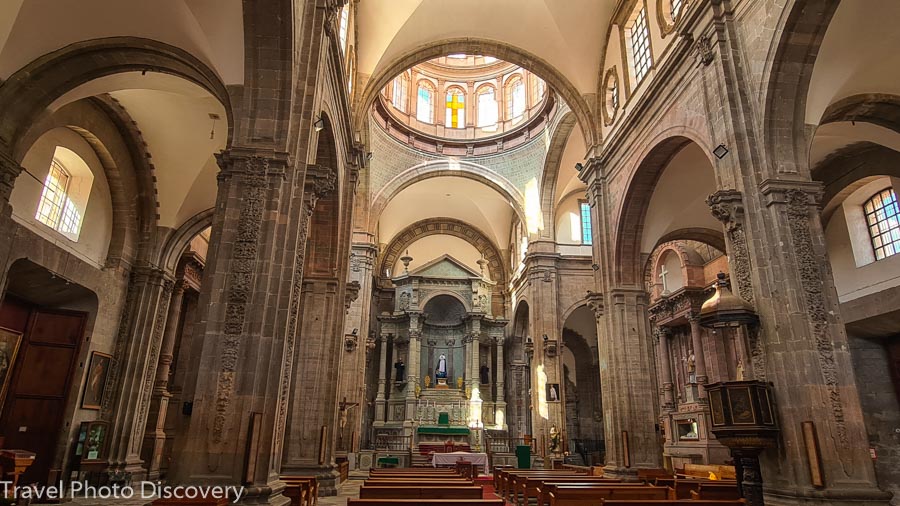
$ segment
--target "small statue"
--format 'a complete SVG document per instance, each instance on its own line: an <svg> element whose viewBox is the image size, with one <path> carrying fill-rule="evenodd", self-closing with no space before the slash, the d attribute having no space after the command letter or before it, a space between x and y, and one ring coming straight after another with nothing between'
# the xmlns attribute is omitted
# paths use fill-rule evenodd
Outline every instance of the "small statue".
<svg viewBox="0 0 900 506"><path fill-rule="evenodd" d="M490 383L490 369L486 364L482 364L479 371L480 381L481 384L485 385Z"/></svg>
<svg viewBox="0 0 900 506"><path fill-rule="evenodd" d="M462 390L464 381L462 377L457 377L457 388L461 390Z"/></svg>
<svg viewBox="0 0 900 506"><path fill-rule="evenodd" d="M394 365L395 371L395 382L403 382L406 380L405 371L405 365L402 357L399 357L397 363L396 361Z"/></svg>
<svg viewBox="0 0 900 506"><path fill-rule="evenodd" d="M742 360L743 359L739 359L736 366L736 377L737 381L744 381L745 377L744 376L744 366Z"/></svg>
<svg viewBox="0 0 900 506"><path fill-rule="evenodd" d="M424 379L425 388L430 388L432 380L430 375L426 375Z"/></svg>
<svg viewBox="0 0 900 506"><path fill-rule="evenodd" d="M560 434L558 429L553 424L550 429L550 448L549 448L552 453L558 453L560 450Z"/></svg>
<svg viewBox="0 0 900 506"><path fill-rule="evenodd" d="M416 384L415 387L415 397L418 399L420 397L421 393L421 389L420 385Z"/></svg>

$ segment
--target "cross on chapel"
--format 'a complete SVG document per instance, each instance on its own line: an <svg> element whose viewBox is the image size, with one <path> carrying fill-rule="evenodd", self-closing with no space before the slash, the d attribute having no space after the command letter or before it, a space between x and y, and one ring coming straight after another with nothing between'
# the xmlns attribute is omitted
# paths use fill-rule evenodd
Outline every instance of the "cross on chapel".
<svg viewBox="0 0 900 506"><path fill-rule="evenodd" d="M453 94L451 99L447 101L447 108L451 110L451 115L450 128L459 128L459 110L464 109L465 105L460 99L460 95L456 94Z"/></svg>

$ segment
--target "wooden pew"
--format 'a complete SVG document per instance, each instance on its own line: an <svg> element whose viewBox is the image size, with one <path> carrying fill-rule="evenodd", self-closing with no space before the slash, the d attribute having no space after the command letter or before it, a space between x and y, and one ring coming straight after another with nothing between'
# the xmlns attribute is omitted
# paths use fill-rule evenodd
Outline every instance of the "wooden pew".
<svg viewBox="0 0 900 506"><path fill-rule="evenodd" d="M642 504L645 500L665 500L669 492L667 488L657 487L647 485L635 487L609 486L569 487L561 485L549 493L550 501L550 506L601 506L605 499L639 500Z"/></svg>
<svg viewBox="0 0 900 506"><path fill-rule="evenodd" d="M719 480L735 480L736 478L735 467L729 465L707 464L685 464L683 471L684 475L708 478L710 472L714 473Z"/></svg>
<svg viewBox="0 0 900 506"><path fill-rule="evenodd" d="M746 506L744 499L732 501L698 500L604 500L602 503L603 506Z"/></svg>
<svg viewBox="0 0 900 506"><path fill-rule="evenodd" d="M405 487L383 486L364 486L360 488L360 499L479 499L483 498L483 490L481 486L458 487L441 487L421 486Z"/></svg>
<svg viewBox="0 0 900 506"><path fill-rule="evenodd" d="M695 491L691 490L691 500L739 500L741 497L736 482L709 481L700 483L699 489Z"/></svg>
<svg viewBox="0 0 900 506"><path fill-rule="evenodd" d="M656 478L673 478L676 476L672 472L666 469L660 468L652 469L654 468L637 469L638 481L644 481L648 483L653 483Z"/></svg>
<svg viewBox="0 0 900 506"><path fill-rule="evenodd" d="M596 487L600 486L605 487L609 486L622 487L645 487L646 485L642 483L625 483L583 482L565 481L561 482L557 481L547 481L540 483L535 493L537 506L545 506L549 505L549 493L559 487L567 488L580 487ZM528 504L527 499L525 504Z"/></svg>
<svg viewBox="0 0 900 506"><path fill-rule="evenodd" d="M500 473L500 496L514 504L516 501L514 496L518 493L517 484L518 477L533 476L560 477L571 476L569 477L586 475L573 473L569 471L537 470L524 470L508 471L502 470Z"/></svg>
<svg viewBox="0 0 900 506"><path fill-rule="evenodd" d="M438 486L442 487L449 486L474 486L473 481L460 479L458 480L433 479L413 480L391 480L369 479L364 481L364 486L381 486L404 487L429 486Z"/></svg>
<svg viewBox="0 0 900 506"><path fill-rule="evenodd" d="M499 499L436 499L432 500L426 499L347 499L347 506L395 506L400 505L425 506L505 506L504 501Z"/></svg>
<svg viewBox="0 0 900 506"><path fill-rule="evenodd" d="M736 481L715 481L700 479L678 478L675 482L673 489L673 494L670 499L688 500L692 498L692 492L699 492L701 484L717 484L732 487L736 490Z"/></svg>
<svg viewBox="0 0 900 506"><path fill-rule="evenodd" d="M518 504L527 506L532 498L537 501L538 497L538 488L545 482L561 483L568 482L587 484L616 484L621 483L621 480L583 475L576 476L554 477L526 476L521 479L517 480L519 489L515 495L522 498Z"/></svg>
<svg viewBox="0 0 900 506"><path fill-rule="evenodd" d="M279 478L287 485L284 492L285 497L291 498L291 506L315 506L318 502L319 491L317 478L313 476L289 475L284 475Z"/></svg>

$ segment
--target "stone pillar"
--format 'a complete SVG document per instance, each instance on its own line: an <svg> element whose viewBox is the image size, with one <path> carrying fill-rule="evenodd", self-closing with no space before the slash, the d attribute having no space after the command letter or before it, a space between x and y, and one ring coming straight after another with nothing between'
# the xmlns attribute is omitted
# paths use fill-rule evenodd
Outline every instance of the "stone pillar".
<svg viewBox="0 0 900 506"><path fill-rule="evenodd" d="M387 381L387 358L388 336L385 332L378 337L380 349L377 367L379 372L378 381L378 388L375 401L375 415L374 426L383 426L386 419L386 400L388 396L390 387Z"/></svg>
<svg viewBox="0 0 900 506"><path fill-rule="evenodd" d="M184 281L179 281L174 284L169 305L156 374L156 378L151 400L148 422L142 454L144 460L148 466L148 480L155 480L159 478L162 455L166 440L166 417L171 394L168 389L169 378L174 355L174 349L179 332L185 287Z"/></svg>
<svg viewBox="0 0 900 506"><path fill-rule="evenodd" d="M705 358L705 348L703 344L703 331L699 322L699 314L691 313L688 317L691 330L692 346L695 359L695 364L696 382L700 385L699 394L701 398L706 398L705 386L708 381L708 376Z"/></svg>
<svg viewBox="0 0 900 506"><path fill-rule="evenodd" d="M497 420L497 413L502 413L502 422L499 428L502 430L508 430L508 423L509 415L507 411L507 405L505 395L505 375L504 352L504 338L499 338L495 349L497 354L496 365L496 385L495 389L496 393L495 402L495 424Z"/></svg>
<svg viewBox="0 0 900 506"><path fill-rule="evenodd" d="M589 305L597 317L599 363L606 365L600 369L600 378L606 450L605 475L635 478L637 468L660 468L662 451L655 425L659 402L655 374L646 374L654 368L648 312L648 295L642 286L624 286L619 282L618 269L630 267L616 264L612 241L614 235L608 221L614 214L607 197L605 169L599 159L591 158L578 176L588 185L587 196L592 206L593 258L599 268L594 270L598 292L588 292Z"/></svg>
<svg viewBox="0 0 900 506"><path fill-rule="evenodd" d="M419 384L421 345L421 330L420 319L421 313L417 312L409 312L409 330L408 357L406 367L406 416L406 420L412 420L416 410L416 386Z"/></svg>
<svg viewBox="0 0 900 506"><path fill-rule="evenodd" d="M174 282L161 270L149 267L140 267L132 272L117 338L112 367L107 382L107 387L110 392L105 398L101 413L111 421L110 454L110 471L131 473L133 479L138 480L146 477L141 452L150 405L150 400L158 363L164 329Z"/></svg>
<svg viewBox="0 0 900 506"><path fill-rule="evenodd" d="M22 171L22 167L11 156L0 150L0 233L5 237L11 237L13 227L15 226L12 220L12 207L10 203L10 198L16 180ZM13 243L10 239L0 242L0 288L0 294L5 293L7 272L6 266L9 265L9 256Z"/></svg>
<svg viewBox="0 0 900 506"><path fill-rule="evenodd" d="M670 350L669 340L670 342L671 329L663 326L656 329L659 342L658 347L658 368L660 372L664 397L663 409L667 411L675 411L674 390L671 373Z"/></svg>

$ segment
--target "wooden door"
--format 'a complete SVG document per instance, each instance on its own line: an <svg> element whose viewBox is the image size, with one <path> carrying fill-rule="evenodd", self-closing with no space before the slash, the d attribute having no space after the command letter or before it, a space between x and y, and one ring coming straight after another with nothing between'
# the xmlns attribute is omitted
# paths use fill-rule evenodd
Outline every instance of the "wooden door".
<svg viewBox="0 0 900 506"><path fill-rule="evenodd" d="M76 312L45 310L31 307L22 342L14 367L0 423L0 431L5 438L4 447L36 452L35 462L22 476L19 483L47 482L60 434L81 340L84 332L85 314ZM22 314L20 310L1 312ZM20 309L24 304L14 303Z"/></svg>

